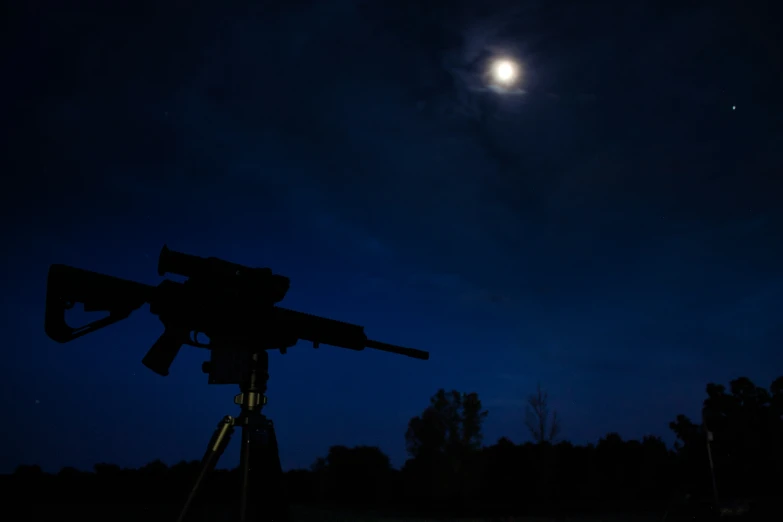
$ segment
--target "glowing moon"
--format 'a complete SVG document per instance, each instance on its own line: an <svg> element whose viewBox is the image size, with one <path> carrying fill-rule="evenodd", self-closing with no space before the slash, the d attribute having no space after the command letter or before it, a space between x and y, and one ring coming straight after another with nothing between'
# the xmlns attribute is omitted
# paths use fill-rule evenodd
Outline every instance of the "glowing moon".
<svg viewBox="0 0 783 522"><path fill-rule="evenodd" d="M516 64L510 60L503 59L495 62L492 67L492 75L495 81L503 85L510 85L517 79L518 73L518 68Z"/></svg>

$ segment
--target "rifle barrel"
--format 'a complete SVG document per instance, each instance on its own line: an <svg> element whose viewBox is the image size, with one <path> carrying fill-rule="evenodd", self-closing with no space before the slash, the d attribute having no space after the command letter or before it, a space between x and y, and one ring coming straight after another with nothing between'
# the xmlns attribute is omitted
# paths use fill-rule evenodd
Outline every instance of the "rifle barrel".
<svg viewBox="0 0 783 522"><path fill-rule="evenodd" d="M390 344L372 340L368 340L365 344L366 347L407 356L423 360L429 360L429 352L411 348L408 348Z"/></svg>

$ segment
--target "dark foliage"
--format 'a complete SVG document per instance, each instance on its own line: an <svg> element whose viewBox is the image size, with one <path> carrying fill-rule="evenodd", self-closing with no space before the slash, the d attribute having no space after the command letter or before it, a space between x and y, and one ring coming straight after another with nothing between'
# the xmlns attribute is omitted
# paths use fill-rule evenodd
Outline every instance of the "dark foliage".
<svg viewBox="0 0 783 522"><path fill-rule="evenodd" d="M565 441L554 444L544 441L516 444L504 438L489 446L481 446L481 425L486 415L477 394L437 391L423 413L411 420L405 437L411 457L401 470L395 470L380 448L334 446L308 470L287 471L283 480L291 504L329 508L453 516L483 515L497 517L528 514L567 515L598 513L669 513L668 519L714 516L722 508L725 513L732 506L760 513L783 486L783 377L776 380L768 390L756 386L745 377L732 381L729 387L708 384L701 425L680 414L670 426L679 439L672 450L658 437L648 436L640 440L625 440L612 432L593 444L577 446ZM40 498L37 511L47 506L82 505L125 506L121 512L132 518L153 512L175 514L198 470L199 462L185 462L169 467L158 460L138 469L123 469L111 464L97 464L91 472L65 468L56 474L46 474L37 466L20 466L13 475L3 477L1 486L10 499ZM210 477L193 519L230 511L234 499L238 477L235 471L215 471ZM709 431L718 496L717 507L707 449ZM123 514L113 513L113 518L123 520Z"/></svg>

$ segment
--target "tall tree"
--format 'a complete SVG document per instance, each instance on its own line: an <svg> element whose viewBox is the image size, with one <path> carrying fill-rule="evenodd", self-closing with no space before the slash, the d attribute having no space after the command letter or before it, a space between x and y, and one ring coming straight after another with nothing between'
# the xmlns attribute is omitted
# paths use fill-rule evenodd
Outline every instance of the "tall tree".
<svg viewBox="0 0 783 522"><path fill-rule="evenodd" d="M488 413L483 408L477 393L461 393L455 390L450 392L440 389L430 400L430 404L421 415L411 419L406 434L406 445L408 451L414 458L430 454L445 454L481 448L482 439L482 424Z"/></svg>
<svg viewBox="0 0 783 522"><path fill-rule="evenodd" d="M482 424L488 413L483 409L477 393L461 393L455 390L450 392L440 389L430 400L430 404L421 415L411 419L406 434L407 449L412 457L406 464L402 474L408 477L407 484L416 491L415 495L424 494L430 498L448 502L451 506L462 506L472 501L482 486L478 469L482 436Z"/></svg>
<svg viewBox="0 0 783 522"><path fill-rule="evenodd" d="M526 407L526 425L536 443L554 442L560 433L561 429L560 420L557 415L557 411L550 411L548 396L547 392L543 390L539 382L536 392L528 397L528 403Z"/></svg>
<svg viewBox="0 0 783 522"><path fill-rule="evenodd" d="M702 424L695 423L682 414L670 426L679 439L678 450L692 467L692 472L706 483L705 476L709 476L709 465L706 461L708 441L710 446L718 489L723 496L766 494L783 485L779 479L770 481L769 477L783 477L783 389L783 377L776 379L768 390L755 385L749 378L741 377L730 382L728 389L723 385L711 383L706 386L707 398L703 401Z"/></svg>

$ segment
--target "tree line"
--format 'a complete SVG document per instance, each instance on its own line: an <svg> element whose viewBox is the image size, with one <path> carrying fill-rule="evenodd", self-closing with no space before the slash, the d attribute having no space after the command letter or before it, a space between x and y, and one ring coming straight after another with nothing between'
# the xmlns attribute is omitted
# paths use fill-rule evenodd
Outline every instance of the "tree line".
<svg viewBox="0 0 783 522"><path fill-rule="evenodd" d="M742 377L731 381L728 387L712 383L707 385L701 420L679 415L669 424L678 441L670 448L657 436L647 436L639 440L623 440L618 433L609 433L594 444L578 445L559 439L562 421L549 405L547 394L540 386L529 398L524 420L533 440L519 445L504 437L489 446L482 439L482 425L488 415L477 393L437 390L422 413L410 420L404 439L410 457L400 469L393 468L388 457L379 448L334 446L308 469L286 471L282 483L291 504L339 508L346 507L451 515L507 516L536 514L661 513L688 499L714 506L739 500L764 503L783 492L783 377L777 378L767 390ZM97 464L91 473L66 467L57 474L44 474L38 466L20 466L12 476L6 476L6 491L36 490L37 496L57 502L177 503L186 496L200 463L186 461L170 467L157 460L139 469L123 469L113 464ZM237 471L214 471L200 501L216 504L230 497L237 481Z"/></svg>

